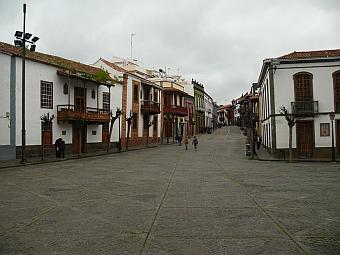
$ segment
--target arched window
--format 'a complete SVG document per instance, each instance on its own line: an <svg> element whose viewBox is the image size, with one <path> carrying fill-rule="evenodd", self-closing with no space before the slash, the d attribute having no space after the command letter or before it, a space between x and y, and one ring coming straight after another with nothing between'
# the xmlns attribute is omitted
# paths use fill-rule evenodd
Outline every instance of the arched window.
<svg viewBox="0 0 340 255"><path fill-rule="evenodd" d="M294 87L295 97L295 101L313 101L313 75L310 73L305 72L301 72L294 75Z"/></svg>
<svg viewBox="0 0 340 255"><path fill-rule="evenodd" d="M333 81L334 99L334 104L335 112L340 112L340 70L333 73Z"/></svg>

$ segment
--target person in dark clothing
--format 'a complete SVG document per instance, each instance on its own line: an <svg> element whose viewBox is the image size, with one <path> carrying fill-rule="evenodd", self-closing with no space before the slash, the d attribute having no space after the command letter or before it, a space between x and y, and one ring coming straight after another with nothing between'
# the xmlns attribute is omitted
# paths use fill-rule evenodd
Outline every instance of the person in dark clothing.
<svg viewBox="0 0 340 255"><path fill-rule="evenodd" d="M61 144L62 140L63 139L59 138L55 141L55 145L54 143L56 154L56 158L60 158L61 156Z"/></svg>
<svg viewBox="0 0 340 255"><path fill-rule="evenodd" d="M180 147L182 144L181 145L182 141L182 136L178 136L178 142Z"/></svg>
<svg viewBox="0 0 340 255"><path fill-rule="evenodd" d="M63 140L61 140L61 144L60 149L61 157L64 158L65 158L65 141Z"/></svg>
<svg viewBox="0 0 340 255"><path fill-rule="evenodd" d="M195 135L192 142L193 146L194 144L195 149L197 149L198 141Z"/></svg>
<svg viewBox="0 0 340 255"><path fill-rule="evenodd" d="M256 144L257 146L257 150L259 150L262 142L262 140L261 136L257 136Z"/></svg>

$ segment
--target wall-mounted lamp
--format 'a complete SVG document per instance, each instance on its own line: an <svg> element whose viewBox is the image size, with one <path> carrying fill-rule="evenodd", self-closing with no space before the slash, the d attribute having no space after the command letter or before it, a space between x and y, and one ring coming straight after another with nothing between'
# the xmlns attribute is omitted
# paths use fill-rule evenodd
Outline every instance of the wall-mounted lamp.
<svg viewBox="0 0 340 255"><path fill-rule="evenodd" d="M95 99L96 93L94 89L93 89L91 93L91 97L94 99Z"/></svg>

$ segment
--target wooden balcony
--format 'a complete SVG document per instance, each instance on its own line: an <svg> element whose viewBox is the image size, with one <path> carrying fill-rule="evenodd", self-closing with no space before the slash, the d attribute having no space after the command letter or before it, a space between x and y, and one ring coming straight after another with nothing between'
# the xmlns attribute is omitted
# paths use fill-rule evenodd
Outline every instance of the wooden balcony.
<svg viewBox="0 0 340 255"><path fill-rule="evenodd" d="M141 101L141 109L142 113L149 114L153 115L161 113L160 112L160 104L157 102L152 101L148 100L145 100Z"/></svg>
<svg viewBox="0 0 340 255"><path fill-rule="evenodd" d="M318 114L318 101L294 101L296 102L291 102L291 104L292 114L293 114L299 117L313 117L317 112Z"/></svg>
<svg viewBox="0 0 340 255"><path fill-rule="evenodd" d="M106 123L110 122L110 111L108 110L101 109L97 108L85 107L77 107L73 105L58 105L57 108L57 121L80 121L80 120L88 122L97 123Z"/></svg>
<svg viewBox="0 0 340 255"><path fill-rule="evenodd" d="M172 106L164 106L164 114L169 113L170 113L177 116L183 116L181 117L187 116L188 112L186 107L179 106L175 105L170 105Z"/></svg>

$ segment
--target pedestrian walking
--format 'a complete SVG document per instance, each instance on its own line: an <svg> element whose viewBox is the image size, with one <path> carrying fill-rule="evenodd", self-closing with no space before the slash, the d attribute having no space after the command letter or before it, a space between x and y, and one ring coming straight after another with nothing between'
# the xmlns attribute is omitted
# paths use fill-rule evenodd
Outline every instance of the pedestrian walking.
<svg viewBox="0 0 340 255"><path fill-rule="evenodd" d="M180 147L182 144L181 145L182 141L182 136L180 136L182 135L178 136L178 141Z"/></svg>
<svg viewBox="0 0 340 255"><path fill-rule="evenodd" d="M257 136L256 144L257 146L257 150L259 150L262 142L262 140L261 136Z"/></svg>
<svg viewBox="0 0 340 255"><path fill-rule="evenodd" d="M192 142L193 146L194 144L195 149L197 149L198 141L195 135Z"/></svg>
<svg viewBox="0 0 340 255"><path fill-rule="evenodd" d="M189 140L187 136L185 136L184 143L187 151L187 148Z"/></svg>

